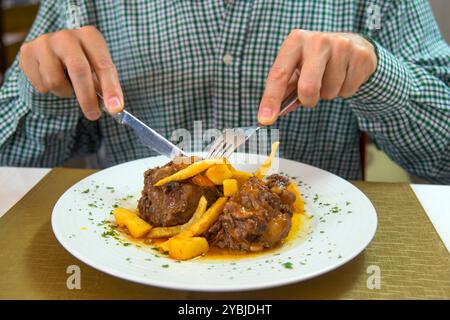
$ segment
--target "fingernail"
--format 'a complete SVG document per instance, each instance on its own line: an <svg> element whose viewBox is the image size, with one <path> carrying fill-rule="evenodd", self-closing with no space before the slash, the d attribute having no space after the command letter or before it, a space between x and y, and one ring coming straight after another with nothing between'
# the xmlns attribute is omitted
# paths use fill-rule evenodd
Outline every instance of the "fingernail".
<svg viewBox="0 0 450 320"><path fill-rule="evenodd" d="M120 112L122 109L122 105L118 97L111 97L113 98L109 98L107 102L107 107L109 111L114 112Z"/></svg>
<svg viewBox="0 0 450 320"><path fill-rule="evenodd" d="M97 110L91 110L86 113L86 117L90 120L97 120L99 118L100 114L101 113Z"/></svg>
<svg viewBox="0 0 450 320"><path fill-rule="evenodd" d="M260 110L259 117L265 120L271 120L273 116L273 112L271 108L263 108Z"/></svg>

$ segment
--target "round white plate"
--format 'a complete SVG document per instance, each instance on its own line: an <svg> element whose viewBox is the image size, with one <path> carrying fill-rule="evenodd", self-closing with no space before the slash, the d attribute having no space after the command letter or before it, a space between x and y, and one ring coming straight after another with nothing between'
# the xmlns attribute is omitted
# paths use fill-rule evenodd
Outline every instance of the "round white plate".
<svg viewBox="0 0 450 320"><path fill-rule="evenodd" d="M162 156L133 161L103 170L84 179L67 190L55 205L52 216L52 227L58 241L74 256L85 263L101 271L120 278L144 284L167 288L198 291L235 291L268 288L302 281L322 274L337 268L355 257L369 244L375 233L377 225L377 218L375 210L368 198L358 189L345 180L323 170L304 164L280 158L277 164L279 171L293 177L298 184L304 198L306 211L311 217L294 239L276 250L242 259L212 259L202 258L189 261L177 262L148 247L133 243L121 235L117 236L112 233L110 227L113 217L110 212L115 205L132 208L136 208L143 184L143 174L147 169L164 164L169 160ZM239 170L254 171L260 164L237 164L232 157L231 161ZM259 163L266 157L257 157Z"/></svg>

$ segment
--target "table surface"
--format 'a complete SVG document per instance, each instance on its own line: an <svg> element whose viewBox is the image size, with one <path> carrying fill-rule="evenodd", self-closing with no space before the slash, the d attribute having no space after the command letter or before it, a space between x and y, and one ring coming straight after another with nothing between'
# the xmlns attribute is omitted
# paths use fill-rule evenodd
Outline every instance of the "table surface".
<svg viewBox="0 0 450 320"><path fill-rule="evenodd" d="M450 186L436 185L426 185L412 184L411 187L423 208L446 247L450 253ZM16 203L38 182L52 169L46 168L28 168L6 167L0 167L0 218Z"/></svg>
<svg viewBox="0 0 450 320"><path fill-rule="evenodd" d="M372 202L378 214L378 226L376 236L363 252L340 268L318 277L290 285L263 290L223 293L199 293L165 289L137 284L110 276L85 264L67 252L57 241L52 231L50 220L53 207L61 195L73 184L94 172L90 170L56 168L49 173L0 219L0 299L215 299L400 299L450 299L450 256L410 186L402 183L389 183L353 182ZM67 285L71 273L67 268L76 266L80 269L81 290L71 290ZM378 276L381 282L377 289L369 285L375 266L378 270Z"/></svg>

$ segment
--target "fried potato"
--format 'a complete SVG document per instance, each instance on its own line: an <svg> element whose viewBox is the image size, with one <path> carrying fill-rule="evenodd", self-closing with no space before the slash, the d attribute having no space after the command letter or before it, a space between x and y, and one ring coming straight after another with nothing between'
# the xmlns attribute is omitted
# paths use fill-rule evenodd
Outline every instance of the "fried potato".
<svg viewBox="0 0 450 320"><path fill-rule="evenodd" d="M218 158L220 159L209 159L196 162L181 170L177 172L172 175L162 179L155 183L155 186L161 186L170 182L183 180L191 178L201 173L214 165L224 163L224 159Z"/></svg>
<svg viewBox="0 0 450 320"><path fill-rule="evenodd" d="M296 199L293 205L294 214L295 213L304 213L304 203L300 192L295 184L296 183L290 182L287 188L287 190L295 194Z"/></svg>
<svg viewBox="0 0 450 320"><path fill-rule="evenodd" d="M170 243L169 245L170 240L171 239L167 240L159 244L158 247L160 250L161 251L165 253L169 252L170 248Z"/></svg>
<svg viewBox="0 0 450 320"><path fill-rule="evenodd" d="M253 174L248 172L242 171L236 169L230 164L228 164L228 167L232 173L232 178L238 181L240 185L244 184L247 180L253 176Z"/></svg>
<svg viewBox="0 0 450 320"><path fill-rule="evenodd" d="M168 240L169 254L170 257L177 260L187 260L196 257L205 253L209 250L209 245L207 241L204 237L191 237L183 238L178 236L172 238Z"/></svg>
<svg viewBox="0 0 450 320"><path fill-rule="evenodd" d="M239 189L238 182L236 179L227 179L223 181L223 190L224 196L230 197L231 196L235 194L238 190Z"/></svg>
<svg viewBox="0 0 450 320"><path fill-rule="evenodd" d="M221 185L222 184L224 180L229 179L232 177L232 173L229 169L227 164L217 164L207 169L209 170L206 170L205 176L215 184L217 185Z"/></svg>
<svg viewBox="0 0 450 320"><path fill-rule="evenodd" d="M215 185L210 179L205 176L201 174L194 176L191 180L193 183L201 187L215 187Z"/></svg>
<svg viewBox="0 0 450 320"><path fill-rule="evenodd" d="M152 228L152 226L142 219L135 213L131 211L121 208L116 208L113 212L116 222L119 227L126 227L131 235L131 236L135 238L139 238L147 234Z"/></svg>
<svg viewBox="0 0 450 320"><path fill-rule="evenodd" d="M206 197L202 196L199 201L197 208L190 220L186 224L169 227L155 227L148 233L147 237L152 238L165 238L174 236L186 230L191 226L197 221L198 221L205 212L207 207L207 202Z"/></svg>
<svg viewBox="0 0 450 320"><path fill-rule="evenodd" d="M179 237L191 237L200 235L207 231L217 220L219 216L222 212L225 205L229 197L220 197L201 217L199 220L194 223L186 230L179 234Z"/></svg>
<svg viewBox="0 0 450 320"><path fill-rule="evenodd" d="M262 179L266 174L270 168L272 164L274 158L279 145L279 144L278 140L277 142L273 143L271 149L271 153L268 158L264 161L259 169L255 172L255 176L256 176L260 179Z"/></svg>

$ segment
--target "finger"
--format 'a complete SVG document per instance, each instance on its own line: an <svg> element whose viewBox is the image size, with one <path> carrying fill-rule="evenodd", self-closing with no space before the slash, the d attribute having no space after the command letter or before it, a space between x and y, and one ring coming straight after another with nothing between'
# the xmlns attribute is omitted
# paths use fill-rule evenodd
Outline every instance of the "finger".
<svg viewBox="0 0 450 320"><path fill-rule="evenodd" d="M50 48L47 41L39 45L39 49L37 51L37 57L39 65L39 71L43 82L48 90L54 94L60 97L65 97L67 98L72 96L73 92L72 86L70 84L65 75L63 66L60 60L53 52Z"/></svg>
<svg viewBox="0 0 450 320"><path fill-rule="evenodd" d="M314 107L318 102L320 98L320 93L323 77L327 63L330 57L331 53L327 36L324 34L319 34L311 38L305 45L303 55L302 63L298 85L298 97L304 107Z"/></svg>
<svg viewBox="0 0 450 320"><path fill-rule="evenodd" d="M346 75L346 77L339 93L339 96L343 98L348 98L352 96L357 92L359 88L368 78L369 73L368 69L371 67L367 65L368 58L369 60L368 54L364 51L355 51L350 58Z"/></svg>
<svg viewBox="0 0 450 320"><path fill-rule="evenodd" d="M258 118L259 122L264 125L271 125L276 119L279 112L281 102L285 94L288 83L301 57L302 40L304 35L304 32L300 30L295 30L288 36L282 45L278 54L271 68L267 77L264 93L259 107Z"/></svg>
<svg viewBox="0 0 450 320"><path fill-rule="evenodd" d="M89 60L90 64L94 70L100 85L103 98L107 107L110 112L120 112L123 108L123 95L116 68L112 60L106 43L103 37L98 30L93 27L88 26L78 30L78 36Z"/></svg>
<svg viewBox="0 0 450 320"><path fill-rule="evenodd" d="M32 51L32 44L23 44L20 50L19 63L20 67L25 74L28 79L33 87L40 93L44 94L50 92L45 86L41 78L39 71L39 65Z"/></svg>
<svg viewBox="0 0 450 320"><path fill-rule="evenodd" d="M321 98L327 100L331 100L337 97L340 92L346 76L348 66L349 56L351 45L350 40L346 38L342 38L334 42L332 53L330 60L329 60L324 73L320 95Z"/></svg>
<svg viewBox="0 0 450 320"><path fill-rule="evenodd" d="M89 120L97 120L101 115L95 90L90 66L87 58L77 38L70 33L69 32L59 31L53 39L53 45L56 54L64 64L75 92L77 99L84 114Z"/></svg>

